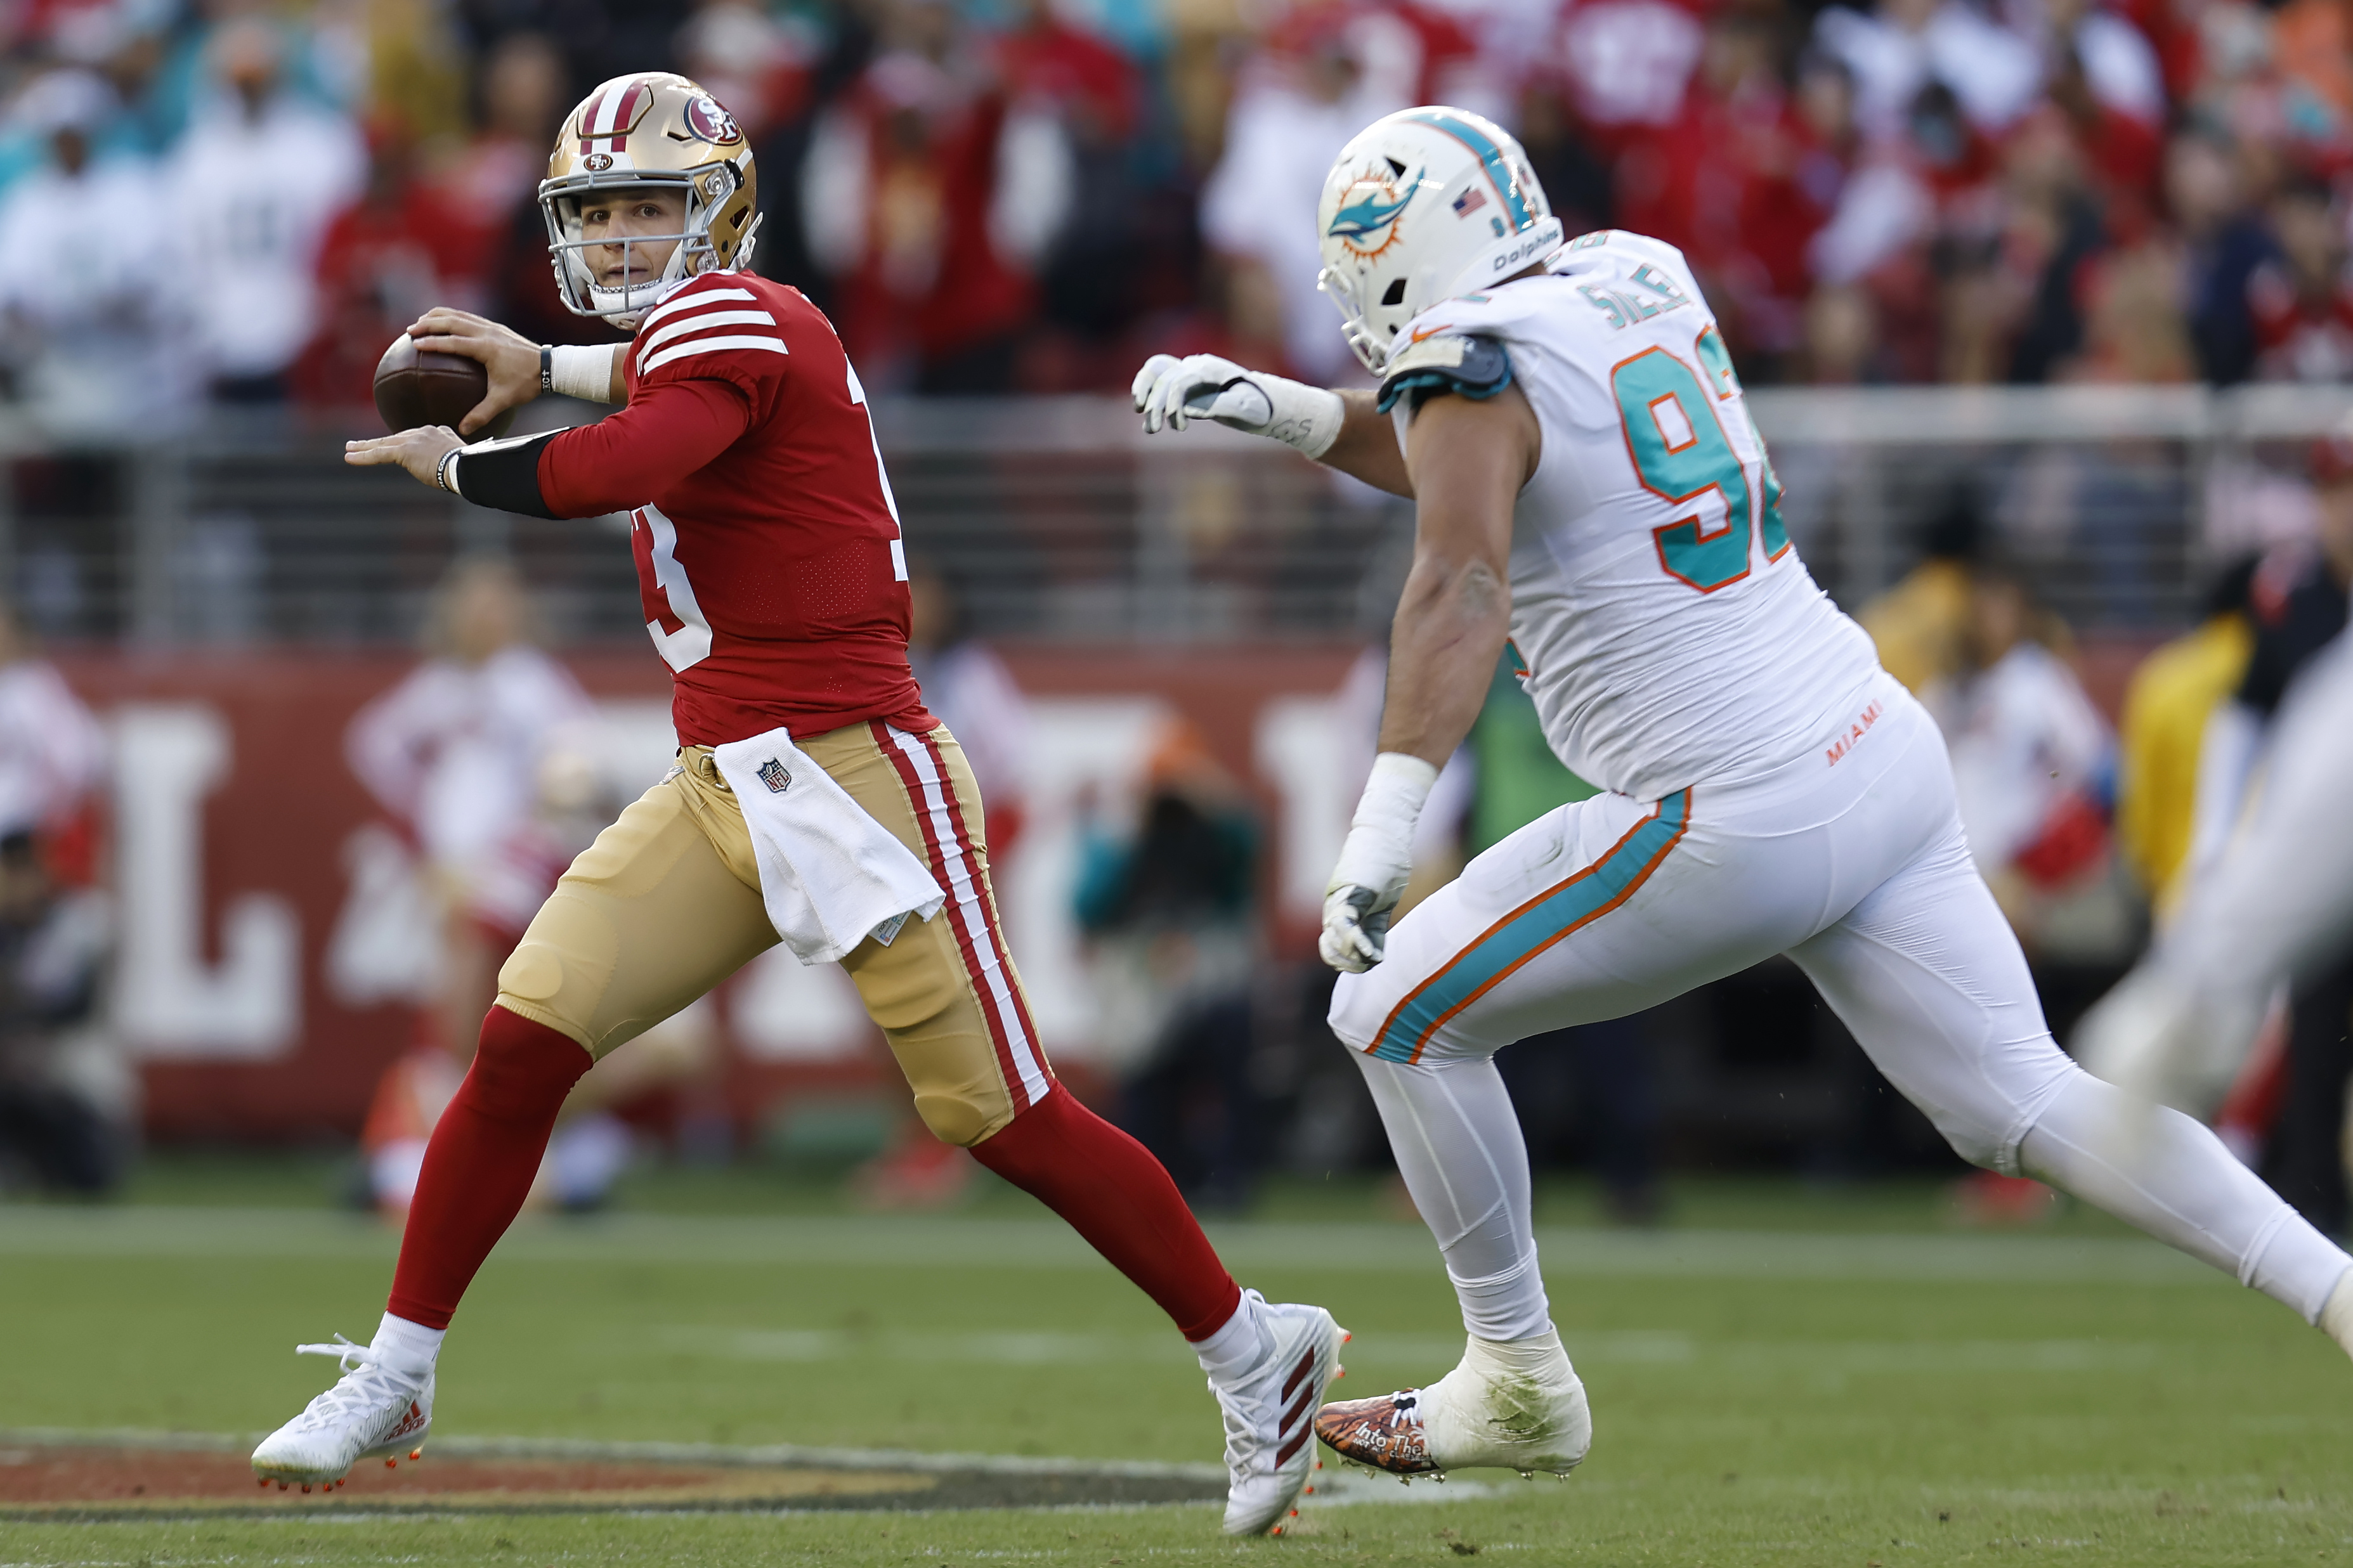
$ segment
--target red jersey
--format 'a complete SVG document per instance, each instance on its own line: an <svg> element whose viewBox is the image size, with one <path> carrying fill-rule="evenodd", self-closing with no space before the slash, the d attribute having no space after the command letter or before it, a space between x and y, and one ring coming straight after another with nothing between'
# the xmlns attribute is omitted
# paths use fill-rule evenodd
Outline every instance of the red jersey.
<svg viewBox="0 0 2353 1568"><path fill-rule="evenodd" d="M918 732L934 727L906 658L911 606L897 510L857 375L828 319L795 289L746 273L703 273L648 314L624 354L628 405L600 423L559 434L538 453L538 488L554 516L587 516L628 509L647 629L674 676L673 723L681 744L722 744L781 726L808 735L877 718Z"/></svg>

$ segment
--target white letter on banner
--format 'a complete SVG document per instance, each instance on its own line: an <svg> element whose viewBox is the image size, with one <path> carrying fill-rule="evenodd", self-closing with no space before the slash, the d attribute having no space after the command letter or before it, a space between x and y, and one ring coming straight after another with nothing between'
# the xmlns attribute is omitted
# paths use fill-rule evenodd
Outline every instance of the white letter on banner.
<svg viewBox="0 0 2353 1568"><path fill-rule="evenodd" d="M294 1041L300 1018L300 942L298 919L290 901L281 895L249 891L229 900L223 910L219 964L207 966L202 959L204 801L227 773L231 752L228 727L217 711L203 704L129 704L114 714L115 767L114 802L122 941L116 993L116 1021L145 1059L266 1059L282 1055Z"/></svg>
<svg viewBox="0 0 2353 1568"><path fill-rule="evenodd" d="M1283 696L1270 700L1261 710L1256 728L1256 763L1281 797L1279 901L1283 913L1295 921L1320 921L1325 888L1345 837L1362 780L1345 778L1338 704L1328 696Z"/></svg>

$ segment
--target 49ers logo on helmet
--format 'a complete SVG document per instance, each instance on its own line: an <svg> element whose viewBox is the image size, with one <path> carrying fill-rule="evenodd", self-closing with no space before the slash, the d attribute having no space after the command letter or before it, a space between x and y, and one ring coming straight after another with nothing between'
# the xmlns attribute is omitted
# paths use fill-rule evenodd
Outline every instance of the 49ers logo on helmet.
<svg viewBox="0 0 2353 1568"><path fill-rule="evenodd" d="M705 95L690 100L683 112L689 130L701 140L717 145L741 140L741 132L732 117L714 99Z"/></svg>

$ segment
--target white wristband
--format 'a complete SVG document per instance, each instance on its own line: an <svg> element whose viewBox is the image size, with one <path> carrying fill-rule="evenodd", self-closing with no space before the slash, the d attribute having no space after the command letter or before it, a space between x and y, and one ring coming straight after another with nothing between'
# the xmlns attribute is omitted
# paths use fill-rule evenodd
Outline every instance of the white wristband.
<svg viewBox="0 0 2353 1568"><path fill-rule="evenodd" d="M603 403L611 401L610 389L615 353L627 345L553 345L550 351L549 380L554 393L591 402Z"/></svg>
<svg viewBox="0 0 2353 1568"><path fill-rule="evenodd" d="M1334 888L1353 884L1386 891L1392 882L1401 883L1411 866L1412 840L1419 817L1440 771L1424 760L1408 753L1384 752L1377 755L1355 814L1331 884Z"/></svg>
<svg viewBox="0 0 2353 1568"><path fill-rule="evenodd" d="M1272 410L1263 434L1292 447L1312 459L1320 458L1335 443L1345 419L1345 403L1337 392L1262 373L1250 377L1266 394Z"/></svg>

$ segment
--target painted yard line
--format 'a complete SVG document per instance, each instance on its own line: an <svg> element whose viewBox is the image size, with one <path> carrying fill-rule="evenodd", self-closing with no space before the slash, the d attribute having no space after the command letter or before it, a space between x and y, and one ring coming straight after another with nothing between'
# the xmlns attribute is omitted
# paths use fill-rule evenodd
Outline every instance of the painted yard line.
<svg viewBox="0 0 2353 1568"><path fill-rule="evenodd" d="M749 1447L665 1442L619 1442L544 1437L435 1436L427 1441L427 1458L556 1459L742 1468L909 1471L930 1474L1088 1477L1222 1482L1227 1472L1218 1464L1108 1460L780 1445ZM0 1448L112 1447L156 1451L245 1452L264 1436L119 1429L0 1428Z"/></svg>
<svg viewBox="0 0 2353 1568"><path fill-rule="evenodd" d="M2224 1281L2221 1276L2151 1241L2130 1238L1669 1230L1648 1233L1549 1228L1537 1234L1548 1275L2028 1283L2119 1281L2150 1285ZM577 1221L531 1220L502 1240L498 1257L511 1262L937 1267L1099 1269L1099 1258L1056 1221L897 1217L718 1217L626 1214ZM75 1209L0 1207L0 1257L391 1259L397 1237L370 1218L331 1212L185 1208ZM1391 1273L1435 1271L1439 1260L1426 1232L1409 1225L1244 1223L1211 1226L1219 1252L1239 1269Z"/></svg>
<svg viewBox="0 0 2353 1568"><path fill-rule="evenodd" d="M1694 1366L1718 1372L1950 1375L1955 1373L2036 1373L2139 1369L2155 1364L2168 1347L2146 1340L1993 1340L1892 1342L1776 1340L1702 1340L1676 1331L1566 1332L1563 1342L1578 1365ZM836 1330L671 1324L654 1329L652 1338L661 1350L754 1363L812 1363L864 1361L896 1363L1028 1365L1157 1363L1191 1364L1187 1348L1171 1336L1041 1331L1011 1333L850 1332ZM1371 1332L1358 1334L1346 1353L1353 1367L1396 1369L1398 1377L1449 1367L1463 1353L1460 1336Z"/></svg>

